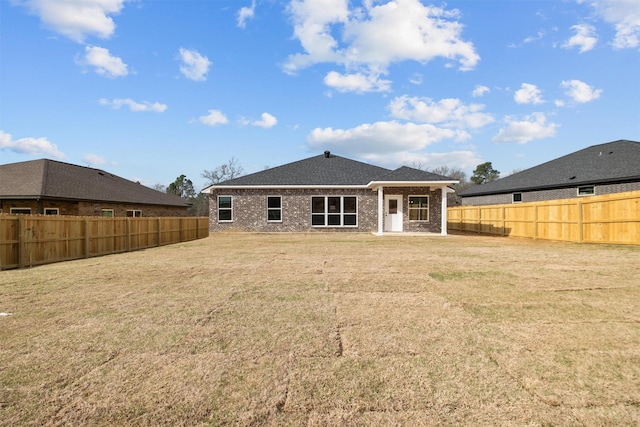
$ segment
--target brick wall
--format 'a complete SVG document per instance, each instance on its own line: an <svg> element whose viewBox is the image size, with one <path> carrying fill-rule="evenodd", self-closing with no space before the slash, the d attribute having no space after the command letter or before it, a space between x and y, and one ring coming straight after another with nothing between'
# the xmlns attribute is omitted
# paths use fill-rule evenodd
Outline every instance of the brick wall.
<svg viewBox="0 0 640 427"><path fill-rule="evenodd" d="M210 227L211 232L222 231L275 232L310 232L333 231L356 232L377 232L377 219L378 193L369 189L287 189L275 190L253 189L227 189L215 191L209 195ZM420 188L385 188L384 194L403 194L404 230L408 232L441 232L441 190L432 191L428 188ZM357 196L358 216L357 227L311 227L311 200L312 196ZM408 221L408 195L430 195L430 216L427 222ZM218 196L233 196L233 222L218 222ZM280 196L282 201L282 222L267 222L267 196Z"/></svg>
<svg viewBox="0 0 640 427"><path fill-rule="evenodd" d="M441 233L441 225L442 211L441 206L442 194L440 189L431 190L429 187L389 187L384 189L384 195L403 195L403 232L424 232ZM428 221L410 221L408 214L409 210L408 206L409 196L423 196L425 195L429 196L429 217Z"/></svg>
<svg viewBox="0 0 640 427"><path fill-rule="evenodd" d="M568 188L544 190L521 192L522 196L522 202L530 202L566 199L578 197L577 187L570 187ZM508 204L512 203L512 193L504 194L464 197L462 199L462 205L481 205ZM595 195L611 194L630 191L640 190L640 182L634 182L630 183L623 183L595 185Z"/></svg>
<svg viewBox="0 0 640 427"><path fill-rule="evenodd" d="M123 217L127 216L127 210L138 210L142 211L142 216L147 217L182 217L187 215L187 207L178 207L147 205L125 204L102 202L76 202L53 200L2 200L0 204L3 213L10 213L11 208L30 208L32 214L44 213L46 209L58 209L60 215L89 216L102 216L102 209L113 209L115 217Z"/></svg>

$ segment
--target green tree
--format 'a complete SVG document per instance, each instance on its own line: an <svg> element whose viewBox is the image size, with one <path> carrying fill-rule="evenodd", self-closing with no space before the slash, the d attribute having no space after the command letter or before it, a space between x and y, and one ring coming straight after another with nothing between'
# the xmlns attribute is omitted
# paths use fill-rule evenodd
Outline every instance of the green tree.
<svg viewBox="0 0 640 427"><path fill-rule="evenodd" d="M167 187L166 193L176 195L186 200L191 201L195 196L195 192L193 184L191 180L187 179L185 175L180 175L176 180Z"/></svg>
<svg viewBox="0 0 640 427"><path fill-rule="evenodd" d="M489 183L494 181L499 178L500 172L492 167L492 162L484 162L486 163L479 164L473 172L473 174L470 179L474 183L479 185Z"/></svg>

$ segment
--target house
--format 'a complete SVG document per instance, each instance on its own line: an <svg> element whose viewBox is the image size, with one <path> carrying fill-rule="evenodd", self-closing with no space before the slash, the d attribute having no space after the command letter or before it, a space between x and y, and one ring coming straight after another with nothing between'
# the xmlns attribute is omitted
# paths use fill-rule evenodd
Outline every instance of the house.
<svg viewBox="0 0 640 427"><path fill-rule="evenodd" d="M320 155L212 185L202 190L209 195L210 231L238 230L256 232L295 232L328 231L373 232L380 234L386 232L432 232L446 234L446 194L452 190L447 186L459 182L439 175L407 167L391 170L338 156L327 151Z"/></svg>
<svg viewBox="0 0 640 427"><path fill-rule="evenodd" d="M102 170L46 159L0 165L0 213L123 217L154 216L186 216L190 204L181 198L160 192Z"/></svg>
<svg viewBox="0 0 640 427"><path fill-rule="evenodd" d="M592 146L495 181L485 184L471 187L459 193L463 205L480 205L503 204L562 199L640 190L640 142L625 140L616 141Z"/></svg>

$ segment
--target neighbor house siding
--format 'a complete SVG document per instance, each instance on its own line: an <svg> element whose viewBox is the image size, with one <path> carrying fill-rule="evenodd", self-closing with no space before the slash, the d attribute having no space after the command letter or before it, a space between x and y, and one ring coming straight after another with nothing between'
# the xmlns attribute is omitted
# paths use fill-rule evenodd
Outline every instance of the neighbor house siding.
<svg viewBox="0 0 640 427"><path fill-rule="evenodd" d="M462 197L462 205L474 205L478 206L482 205L505 204L512 203L512 197L513 193L522 193L522 202L532 202L575 198L577 195L578 187L572 187L556 189L529 191L515 191L512 193ZM611 194L631 191L640 190L640 182L632 182L628 183L602 184L595 184L595 195ZM589 183L581 186L589 186Z"/></svg>
<svg viewBox="0 0 640 427"><path fill-rule="evenodd" d="M41 200L25 199L23 200L0 200L0 210L5 213L9 213L12 208L30 208L33 214L43 213L45 209L49 209L54 208L59 210L59 215L86 216L102 216L102 209L113 209L115 217L125 217L128 210L141 210L144 217L179 217L187 215L187 207L179 207L137 204L112 203L108 202L81 202L54 200Z"/></svg>
<svg viewBox="0 0 640 427"><path fill-rule="evenodd" d="M210 231L217 231L282 232L306 232L329 231L370 232L377 230L377 193L369 189L217 189L210 194ZM358 210L358 225L354 227L311 227L311 200L312 196L357 196ZM218 196L233 196L233 220L229 222L218 222ZM267 196L280 196L282 203L282 222L267 222Z"/></svg>

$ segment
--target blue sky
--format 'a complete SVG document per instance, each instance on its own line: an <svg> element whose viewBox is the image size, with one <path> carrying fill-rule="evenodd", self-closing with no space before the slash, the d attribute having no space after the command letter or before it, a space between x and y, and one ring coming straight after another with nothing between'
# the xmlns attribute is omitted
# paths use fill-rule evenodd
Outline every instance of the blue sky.
<svg viewBox="0 0 640 427"><path fill-rule="evenodd" d="M640 3L636 0L522 1L474 0L431 3L417 0L291 0L0 0L0 164L47 158L103 169L149 186L171 183L183 173L200 189L205 183L200 174L235 157L248 173L317 155L324 151L390 168L406 165L432 168L444 165L471 173L476 165L489 160L504 176L589 146L621 139L640 140Z"/></svg>

